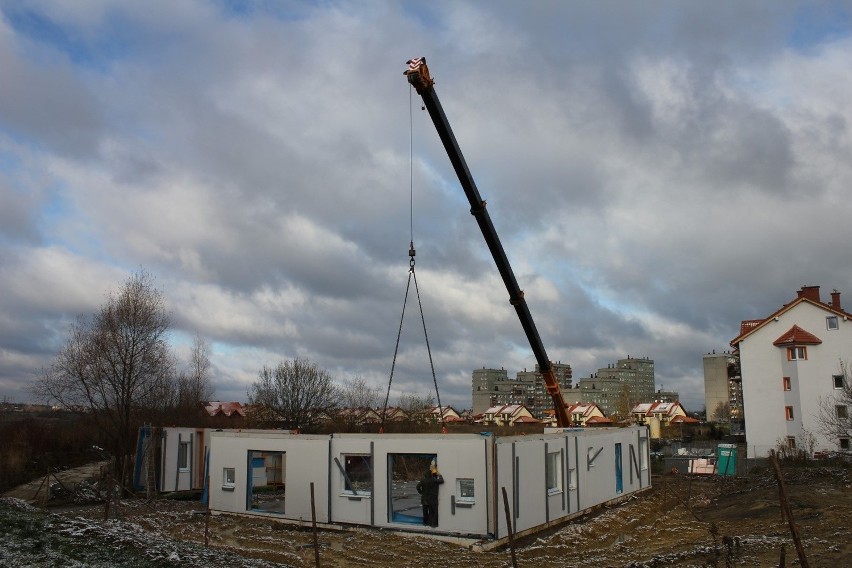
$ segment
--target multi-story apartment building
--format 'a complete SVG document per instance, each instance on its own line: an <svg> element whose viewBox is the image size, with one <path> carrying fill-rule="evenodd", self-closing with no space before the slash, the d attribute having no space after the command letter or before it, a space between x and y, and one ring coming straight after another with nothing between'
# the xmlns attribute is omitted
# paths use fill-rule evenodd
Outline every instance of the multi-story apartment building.
<svg viewBox="0 0 852 568"><path fill-rule="evenodd" d="M654 361L646 357L636 358L629 357L621 359L616 363L600 369L592 377L581 379L579 383L582 398L582 402L596 402L608 416L619 414L624 414L624 418L628 417L630 411L636 404L654 400L655 381L654 368Z"/></svg>
<svg viewBox="0 0 852 568"><path fill-rule="evenodd" d="M742 385L738 354L727 351L719 353L714 351L703 356L704 385L706 417L708 421L723 422L729 422L732 434L742 433L743 427Z"/></svg>
<svg viewBox="0 0 852 568"><path fill-rule="evenodd" d="M581 379L578 384L579 391L579 397L575 402L594 403L608 416L614 415L618 409L618 398L623 389L621 380L617 377L610 377L598 378L594 376Z"/></svg>
<svg viewBox="0 0 852 568"><path fill-rule="evenodd" d="M553 408L552 400L545 388L544 381L537 364L534 371L519 371L514 379L509 379L506 369L483 368L472 371L472 411L474 415L483 413L490 407L505 405L525 405L535 418L541 420L546 418L549 410ZM552 364L563 394L572 387L572 371L570 365L557 362Z"/></svg>
<svg viewBox="0 0 852 568"><path fill-rule="evenodd" d="M679 402L679 392L675 391L666 391L659 389L654 393L652 402L665 403L670 403Z"/></svg>
<svg viewBox="0 0 852 568"><path fill-rule="evenodd" d="M545 418L549 410L553 408L553 401L546 389L543 377L539 370L537 363L534 371L521 371L516 374L516 382L524 384L527 395L527 401L526 405L534 417L541 420ZM564 399L566 394L572 387L572 370L570 365L555 361L552 365Z"/></svg>
<svg viewBox="0 0 852 568"><path fill-rule="evenodd" d="M765 318L742 321L739 335L731 341L731 346L738 350L745 420L745 431L749 457L763 457L779 445L811 451L824 449L849 450L850 444L848 433L826 433L821 412L836 412L838 416L848 416L849 411L838 396L845 389L847 377L843 366L852 351L852 316L841 308L839 291L832 292L830 302L826 303L821 300L818 286L806 286L797 292L797 297Z"/></svg>

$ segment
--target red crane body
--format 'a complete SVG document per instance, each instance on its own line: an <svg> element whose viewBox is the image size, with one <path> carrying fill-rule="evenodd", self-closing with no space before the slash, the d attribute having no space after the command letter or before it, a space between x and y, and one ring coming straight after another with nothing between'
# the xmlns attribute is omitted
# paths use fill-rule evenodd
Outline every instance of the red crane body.
<svg viewBox="0 0 852 568"><path fill-rule="evenodd" d="M570 420L555 372L542 343L533 319L504 250L486 208L486 202L482 200L435 91L434 84L424 58L417 58L408 61L409 68L404 72L409 82L423 99L424 105L430 116L471 206L471 214L475 217L509 294L510 303L515 309L538 364L539 370L544 379L545 387L553 402L557 425L561 427L569 427Z"/></svg>

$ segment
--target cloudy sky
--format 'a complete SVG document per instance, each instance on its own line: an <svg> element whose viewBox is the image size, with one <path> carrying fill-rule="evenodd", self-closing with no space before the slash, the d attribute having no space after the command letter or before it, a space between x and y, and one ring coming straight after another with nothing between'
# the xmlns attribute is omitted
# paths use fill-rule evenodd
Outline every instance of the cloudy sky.
<svg viewBox="0 0 852 568"><path fill-rule="evenodd" d="M0 0L0 398L29 401L26 387L62 346L74 317L92 313L130 274L142 268L153 275L173 314L175 348L184 355L195 333L211 341L217 397L242 401L261 366L297 356L310 358L342 380L358 376L387 389L408 274L408 244L414 232L417 276L442 403L469 407L471 371L478 367L532 368L534 360L514 311L429 118L402 75L407 58L426 55L443 106L508 254L551 359L571 363L576 380L627 355L655 359L657 388L677 389L689 410L703 407L702 354L727 349L742 320L769 315L806 284L846 293L852 306L852 137L852 24L848 2L688 2L330 1L304 2ZM416 303L408 302L391 394L428 392L434 388Z"/></svg>

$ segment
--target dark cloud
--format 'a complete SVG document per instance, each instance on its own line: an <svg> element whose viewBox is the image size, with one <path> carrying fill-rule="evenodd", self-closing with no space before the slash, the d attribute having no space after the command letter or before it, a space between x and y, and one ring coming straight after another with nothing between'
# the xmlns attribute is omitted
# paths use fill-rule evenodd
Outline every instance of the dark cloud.
<svg viewBox="0 0 852 568"><path fill-rule="evenodd" d="M174 313L176 343L199 332L213 341L215 380L221 397L242 399L261 366L296 356L310 357L342 378L358 375L387 389L407 278L409 240L415 239L418 282L442 401L469 406L471 370L483 366L506 367L511 375L535 364L519 323L434 128L401 74L409 57L427 55L447 115L529 303L550 358L573 364L577 379L626 355L653 357L659 386L680 391L689 408L702 406L701 354L726 347L741 320L771 313L805 283L844 290L850 281L847 225L850 147L847 72L852 44L834 25L807 5L725 5L712 9L681 3L446 2L424 5L387 3L254 5L244 11L216 2L107 7L91 4L3 8L0 30L0 279L0 394L25 398L23 387L61 344L68 321L93 310L128 272L143 266L158 276ZM392 396L434 389L413 289L402 330Z"/></svg>

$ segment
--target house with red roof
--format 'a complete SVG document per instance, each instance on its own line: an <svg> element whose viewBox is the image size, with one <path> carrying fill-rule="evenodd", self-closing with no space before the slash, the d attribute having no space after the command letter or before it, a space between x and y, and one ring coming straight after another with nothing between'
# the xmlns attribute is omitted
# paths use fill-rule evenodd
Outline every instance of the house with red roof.
<svg viewBox="0 0 852 568"><path fill-rule="evenodd" d="M606 417L601 408L594 402L578 402L566 405L566 411L571 421L571 425L583 427L590 426L595 426L612 425L612 420Z"/></svg>
<svg viewBox="0 0 852 568"><path fill-rule="evenodd" d="M430 411L432 420L436 422L457 422L461 421L459 413L451 406L433 406Z"/></svg>
<svg viewBox="0 0 852 568"><path fill-rule="evenodd" d="M240 402L207 401L201 403L204 412L210 417L245 418L246 414L246 410Z"/></svg>
<svg viewBox="0 0 852 568"><path fill-rule="evenodd" d="M341 408L337 410L336 415L338 419L347 424L361 426L381 423L381 417L380 412L369 407L356 407L354 408Z"/></svg>
<svg viewBox="0 0 852 568"><path fill-rule="evenodd" d="M485 410L481 418L481 423L486 424L500 426L511 426L523 424L536 424L541 422L534 418L529 410L526 406L517 404L493 406Z"/></svg>
<svg viewBox="0 0 852 568"><path fill-rule="evenodd" d="M742 321L739 335L729 342L740 358L746 438L749 457L762 457L781 446L811 453L822 449L850 451L850 437L848 432L825 433L820 416L824 411L847 417L849 411L840 397L847 380L844 363L852 353L852 315L842 308L839 291L830 292L831 301L822 301L819 286L802 286L795 298L764 318Z"/></svg>
<svg viewBox="0 0 852 568"><path fill-rule="evenodd" d="M657 439L661 437L661 429L672 425L681 424L696 424L700 422L699 420L689 417L685 409L679 401L670 402L656 401L658 402L644 403L637 404L631 411L631 417L634 423L649 426L651 439Z"/></svg>

